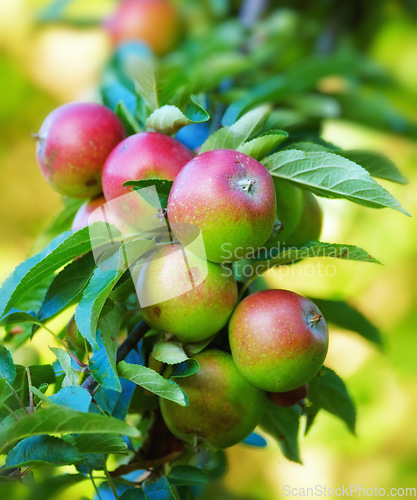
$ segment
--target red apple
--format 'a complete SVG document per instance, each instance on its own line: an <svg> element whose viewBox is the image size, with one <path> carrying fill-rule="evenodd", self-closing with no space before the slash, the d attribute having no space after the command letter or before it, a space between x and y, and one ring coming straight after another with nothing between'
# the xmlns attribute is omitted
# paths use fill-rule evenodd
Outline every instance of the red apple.
<svg viewBox="0 0 417 500"><path fill-rule="evenodd" d="M196 232L200 230L203 238L207 258L214 262L233 261L243 257L246 252L259 247L266 242L274 226L276 211L276 198L273 180L266 168L258 161L247 155L233 150L220 149L203 153L197 156L186 165L175 179L168 201L168 218L175 235L184 246L190 245Z"/></svg>
<svg viewBox="0 0 417 500"><path fill-rule="evenodd" d="M148 229L152 226L155 215L155 208L150 207L139 195L135 195L131 187L123 187L125 181L155 178L166 180L174 180L181 169L194 156L192 152L178 141L166 135L155 132L143 132L131 136L122 141L112 152L107 159L103 169L102 178L103 191L107 202L118 199L113 205L118 205L117 213L127 223L133 226L137 226L144 230Z"/></svg>
<svg viewBox="0 0 417 500"><path fill-rule="evenodd" d="M110 18L106 21L105 25L115 45L125 41L134 40L139 40L147 43L156 54L161 55L170 51L178 41L180 33L180 21L177 10L171 2L167 0L123 0L118 6L116 10Z"/></svg>
<svg viewBox="0 0 417 500"><path fill-rule="evenodd" d="M238 369L252 384L271 392L282 392L294 390L306 383L319 371L327 354L328 342L328 332L326 323L320 311L312 301L296 293L285 290L265 290L253 294L244 299L236 308L229 323L229 339L232 354Z"/></svg>
<svg viewBox="0 0 417 500"><path fill-rule="evenodd" d="M64 195L77 198L90 198L101 193L101 174L105 160L115 146L126 137L124 128L118 117L110 110L102 105L94 103L70 103L58 107L47 116L36 136L37 142L36 154L38 162L44 176L54 189Z"/></svg>

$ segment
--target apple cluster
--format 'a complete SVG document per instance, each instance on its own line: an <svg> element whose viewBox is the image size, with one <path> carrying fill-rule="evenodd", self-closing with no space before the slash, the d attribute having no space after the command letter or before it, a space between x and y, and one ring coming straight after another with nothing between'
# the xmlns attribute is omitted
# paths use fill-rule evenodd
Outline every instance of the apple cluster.
<svg viewBox="0 0 417 500"><path fill-rule="evenodd" d="M46 119L37 135L37 159L47 181L61 194L86 200L74 218L72 230L82 229L93 219L117 224L121 222L100 218L97 209L134 191L124 183L131 180L158 179L173 181L165 214L175 240L159 246L144 264L135 280L138 296L146 296L146 304L141 304L141 315L150 326L185 346L201 342L204 347L195 357L201 367L198 372L177 382L187 394L189 405L185 408L161 398L160 407L167 426L179 438L192 443L196 440L215 448L225 448L242 440L260 423L267 395L276 404L291 405L306 396L306 383L320 370L327 352L328 335L326 322L316 305L307 298L291 291L274 289L255 292L238 301L238 285L232 272L225 273L225 266L230 270L236 255L279 243L297 245L318 239L321 229L321 211L313 195L271 175L262 163L243 153L228 149L217 149L197 155L176 139L158 132L141 132L127 137L122 123L114 113L99 103L71 103L57 108ZM133 197L124 213L123 223L134 227L144 217L142 204ZM210 347L211 340L228 332L228 341L216 349ZM195 244L200 237L204 245Z"/></svg>

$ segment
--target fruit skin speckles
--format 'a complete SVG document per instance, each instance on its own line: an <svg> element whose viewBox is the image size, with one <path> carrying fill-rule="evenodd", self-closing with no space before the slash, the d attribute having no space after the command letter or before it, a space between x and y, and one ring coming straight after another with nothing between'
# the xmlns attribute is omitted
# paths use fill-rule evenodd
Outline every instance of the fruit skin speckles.
<svg viewBox="0 0 417 500"><path fill-rule="evenodd" d="M61 194L76 198L91 198L101 193L101 173L105 160L116 145L126 137L125 129L118 117L110 110L104 106L94 103L70 103L61 106L52 111L44 121L38 134L34 136L37 142L36 152L38 163L44 176L53 188Z"/></svg>
<svg viewBox="0 0 417 500"><path fill-rule="evenodd" d="M307 298L288 290L265 290L251 295L243 300L236 308L229 322L229 339L232 354L238 369L252 384L271 392L283 392L295 389L306 383L319 371L327 354L328 342L327 325L318 308Z"/></svg>

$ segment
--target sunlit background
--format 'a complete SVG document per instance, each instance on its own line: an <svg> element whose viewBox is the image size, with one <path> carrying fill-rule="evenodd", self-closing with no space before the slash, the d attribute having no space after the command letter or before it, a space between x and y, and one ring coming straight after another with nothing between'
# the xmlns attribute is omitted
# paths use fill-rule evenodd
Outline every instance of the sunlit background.
<svg viewBox="0 0 417 500"><path fill-rule="evenodd" d="M317 484L333 488L355 484L365 487L417 487L417 286L417 227L415 221L391 210L371 210L347 202L320 200L326 216L322 241L350 243L364 248L385 265L322 260L322 276L310 270L320 262L310 261L293 266L290 277L272 271L267 277L273 285L294 290L315 297L337 297L349 300L381 329L385 343L385 352L380 351L355 334L332 329L327 364L345 380L358 409L357 437L350 435L341 421L323 411L307 436L301 438L302 465L288 462L272 441L267 449L260 450L238 445L229 450L230 466L224 481L226 489L240 498L270 500L283 498L283 485L294 487L313 487ZM4 279L18 263L27 257L38 234L51 220L60 206L60 197L44 181L36 163L34 142L30 134L37 131L45 116L59 104L73 100L86 100L95 98L95 84L111 51L108 37L101 28L71 28L61 25L35 26L32 13L48 1L0 0L0 225L0 282ZM370 54L401 83L403 91L389 97L410 117L417 118L417 26L394 2L388 3L387 14L370 47ZM329 120L325 126L325 139L347 148L367 148L382 152L391 158L410 181L404 186L384 183L411 214L417 214L417 145L410 140L337 120ZM47 345L53 345L50 337L39 335L33 347L25 346L15 353L15 361L25 364L52 360ZM108 0L89 0L75 3L78 9L84 9L86 18L111 9L112 2ZM90 484L84 483L63 493L59 499L73 499L91 495Z"/></svg>

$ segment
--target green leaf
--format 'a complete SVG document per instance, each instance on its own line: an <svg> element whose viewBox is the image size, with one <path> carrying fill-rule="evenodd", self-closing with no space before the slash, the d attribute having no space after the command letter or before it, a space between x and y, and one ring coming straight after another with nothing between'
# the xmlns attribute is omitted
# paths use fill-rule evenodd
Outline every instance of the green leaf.
<svg viewBox="0 0 417 500"><path fill-rule="evenodd" d="M396 167L393 162L384 155L378 152L362 150L341 150L332 144L324 143L300 142L294 143L284 149L299 150L307 152L330 152L343 157L359 165L369 172L371 176L402 184L406 184L407 180Z"/></svg>
<svg viewBox="0 0 417 500"><path fill-rule="evenodd" d="M144 488L145 496L146 500L175 500L176 496L173 493L169 483L166 477L161 477L158 481L154 482L148 482L144 484Z"/></svg>
<svg viewBox="0 0 417 500"><path fill-rule="evenodd" d="M247 141L263 130L271 110L269 106L263 105L247 113L230 127L223 127L215 132L210 136L208 138L201 147L201 153L217 149L237 149Z"/></svg>
<svg viewBox="0 0 417 500"><path fill-rule="evenodd" d="M273 267L284 265L292 264L296 261L308 258L326 257L379 264L377 260L361 248L352 245L318 242L311 242L301 247L289 247L287 248L278 246L270 249L262 248L255 251L253 259L243 259L233 263L233 271L236 279L241 282L245 283L246 281L254 279ZM249 273L249 265L252 269Z"/></svg>
<svg viewBox="0 0 417 500"><path fill-rule="evenodd" d="M200 366L197 360L193 358L189 358L189 359L177 364L172 365L172 369L170 372L170 378L182 377L186 377L190 376L194 374L199 370Z"/></svg>
<svg viewBox="0 0 417 500"><path fill-rule="evenodd" d="M333 324L341 328L353 331L370 341L381 347L383 343L380 332L362 313L346 302L342 300L331 300L315 298L310 298L319 308L328 322Z"/></svg>
<svg viewBox="0 0 417 500"><path fill-rule="evenodd" d="M117 342L117 335L120 330L120 326L123 318L123 311L117 307L113 307L100 318L99 323L99 334L96 339L99 349L97 350L93 349L93 354L88 363L91 374L98 383L104 387L119 392L123 391L117 374L116 361L118 343Z"/></svg>
<svg viewBox="0 0 417 500"><path fill-rule="evenodd" d="M89 228L87 227L75 233L70 232L64 233L54 239L48 247L38 254L30 258L18 266L15 270L5 281L0 291L0 315L7 313L15 304L19 300L35 287L41 281L75 258L91 250L93 245L99 245L101 242L99 237L93 241L90 240Z"/></svg>
<svg viewBox="0 0 417 500"><path fill-rule="evenodd" d="M132 187L136 190L142 189L147 187L154 186L158 194L159 201L162 209L166 209L168 201L169 194L173 184L173 181L171 181L155 178L145 179L137 181L128 181L124 183L124 186ZM142 195L145 199L145 195L141 192L141 197ZM149 202L152 204L152 201Z"/></svg>
<svg viewBox="0 0 417 500"><path fill-rule="evenodd" d="M152 57L142 54L136 53L130 57L126 64L126 72L134 81L137 91L144 100L149 109L152 111L156 110L159 106L158 97L158 91L156 77L156 68L155 61Z"/></svg>
<svg viewBox="0 0 417 500"><path fill-rule="evenodd" d="M300 187L305 188L320 196L332 198L344 198L362 205L374 208L390 207L407 215L410 215L391 194L374 180L367 171L358 165L336 154L323 152L306 152L298 150L284 150L267 157L263 162L273 176L286 179L294 183Z"/></svg>
<svg viewBox="0 0 417 500"><path fill-rule="evenodd" d="M63 349L55 347L50 347L50 349L55 355L63 370L65 374L64 380L62 382L62 387L73 386L79 386L79 381L80 375L78 371L72 366L71 359L70 355Z"/></svg>
<svg viewBox="0 0 417 500"><path fill-rule="evenodd" d="M88 413L92 398L89 392L85 389L79 386L66 386L51 396L47 399L54 404L70 408L79 412Z"/></svg>
<svg viewBox="0 0 417 500"><path fill-rule="evenodd" d="M175 486L190 485L203 485L207 483L208 479L207 475L204 470L200 469L200 468L188 465L177 465L172 468L168 475L168 479L171 484Z"/></svg>
<svg viewBox="0 0 417 500"><path fill-rule="evenodd" d="M19 467L40 464L49 464L57 466L70 465L77 463L81 463L83 459L81 454L74 446L62 439L46 435L35 436L24 439L17 444L9 453L6 459L6 466L11 467Z"/></svg>
<svg viewBox="0 0 417 500"><path fill-rule="evenodd" d="M294 92L292 91L290 83L285 75L279 75L254 87L247 92L243 98L236 101L228 107L222 119L222 126L229 126L235 122L245 111L256 105L270 101L277 101Z"/></svg>
<svg viewBox="0 0 417 500"><path fill-rule="evenodd" d="M170 135L175 133L183 127L190 124L206 122L210 117L206 110L200 106L197 102L191 100L189 104L185 107L184 112L174 105L166 105L156 110L150 115L146 121L146 128Z"/></svg>
<svg viewBox="0 0 417 500"><path fill-rule="evenodd" d="M59 313L76 301L79 297L82 291L86 286L95 267L95 261L91 251L85 255L67 265L54 279L48 289L40 307L38 314L39 319L43 321L52 317Z"/></svg>
<svg viewBox="0 0 417 500"><path fill-rule="evenodd" d="M359 165L366 169L372 176L383 179L402 184L406 184L407 180L396 167L393 162L384 155L377 152L357 150L343 150L341 151L337 151L338 154Z"/></svg>
<svg viewBox="0 0 417 500"><path fill-rule="evenodd" d="M121 101L116 105L115 112L118 117L119 117L123 124L128 135L132 135L142 131L141 127L135 117L131 113L123 101Z"/></svg>
<svg viewBox="0 0 417 500"><path fill-rule="evenodd" d="M173 381L165 379L158 373L151 369L141 365L130 364L124 361L122 361L117 365L119 376L127 379L161 397L174 402L182 406L187 406L188 402L188 398L181 388Z"/></svg>
<svg viewBox="0 0 417 500"><path fill-rule="evenodd" d="M37 500L41 499L43 500L56 499L61 491L65 490L81 482L89 479L88 476L81 474L63 474L65 475L49 476L46 479L38 481L31 486L30 491L30 496L27 500Z"/></svg>
<svg viewBox="0 0 417 500"><path fill-rule="evenodd" d="M285 140L288 136L287 132L280 130L270 130L264 134L249 141L238 147L237 150L254 158L258 160L261 160L274 151L279 144Z"/></svg>
<svg viewBox="0 0 417 500"><path fill-rule="evenodd" d="M13 427L9 427L4 430L0 430L0 454L3 453L18 441L26 437L44 434L66 434L70 433L89 434L96 434L98 428L102 434L117 434L126 435L130 437L139 437L139 431L121 420L115 418L97 414L78 412L58 405L54 405L49 407L41 409L32 414L25 416L14 423Z"/></svg>
<svg viewBox="0 0 417 500"><path fill-rule="evenodd" d="M157 360L164 363L169 364L175 364L180 363L189 359L182 346L180 343L173 342L160 341L154 344L152 352L152 356Z"/></svg>
<svg viewBox="0 0 417 500"><path fill-rule="evenodd" d="M29 367L31 376L32 385L38 387L42 384L51 384L55 382L55 374L51 365L34 365ZM29 404L29 392L26 369L20 365L16 365L16 376L12 386L26 408ZM0 400L6 404L10 408L15 411L20 408L20 404L11 390L6 384L0 396ZM9 414L7 410L0 405L0 421Z"/></svg>
<svg viewBox="0 0 417 500"><path fill-rule="evenodd" d="M120 497L119 495L119 500L146 500L145 494L143 489L132 488L134 489L129 489L124 492Z"/></svg>
<svg viewBox="0 0 417 500"><path fill-rule="evenodd" d="M0 318L0 326L6 327L6 328L16 323L21 324L29 323L32 324L40 324L40 323L37 317L34 313L26 312L13 308Z"/></svg>
<svg viewBox="0 0 417 500"><path fill-rule="evenodd" d="M72 435L71 438L80 453L97 454L127 454L128 452L126 443L121 436L114 434L81 434L74 437Z"/></svg>
<svg viewBox="0 0 417 500"><path fill-rule="evenodd" d="M319 372L308 384L308 399L310 403L306 408L307 420L306 433L310 428L318 411L322 408L338 417L345 422L350 431L355 435L356 410L343 381L334 371L323 366Z"/></svg>
<svg viewBox="0 0 417 500"><path fill-rule="evenodd" d="M61 210L48 226L43 230L37 238L34 244L35 251L38 251L50 243L52 239L64 232L70 230L72 225L73 220L77 212L85 201L86 200L64 197L63 198L63 206Z"/></svg>
<svg viewBox="0 0 417 500"><path fill-rule="evenodd" d="M298 463L302 463L299 452L298 440L300 409L295 406L288 408L278 406L267 400L267 405L265 413L261 421L260 427L266 432L275 438L280 446L283 453L287 459Z"/></svg>
<svg viewBox="0 0 417 500"><path fill-rule="evenodd" d="M91 345L95 349L99 348L96 339L97 327L100 315L106 301L111 291L127 269L128 265L125 255L123 244L117 252L99 266L96 269L83 293L82 297L75 311L75 319L80 333Z"/></svg>
<svg viewBox="0 0 417 500"><path fill-rule="evenodd" d="M12 385L16 378L16 368L13 361L12 357L10 353L4 346L0 345L0 377Z"/></svg>

